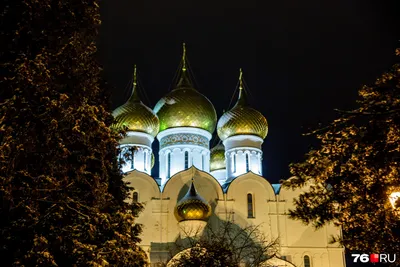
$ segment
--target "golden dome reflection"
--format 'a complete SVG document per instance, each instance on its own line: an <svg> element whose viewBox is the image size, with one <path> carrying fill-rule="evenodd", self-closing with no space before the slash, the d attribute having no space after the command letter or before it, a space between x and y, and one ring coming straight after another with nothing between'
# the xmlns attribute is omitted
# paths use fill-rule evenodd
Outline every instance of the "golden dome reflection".
<svg viewBox="0 0 400 267"><path fill-rule="evenodd" d="M127 127L129 131L134 131L143 132L152 135L153 137L157 135L159 127L159 121L157 116L152 110L141 103L135 103L128 100L128 102L114 110L113 115L116 121L114 127L118 128Z"/></svg>
<svg viewBox="0 0 400 267"><path fill-rule="evenodd" d="M197 192L194 185L193 180L187 193L177 204L175 208L175 214L179 222L187 220L206 220L211 214L211 207Z"/></svg>
<svg viewBox="0 0 400 267"><path fill-rule="evenodd" d="M126 103L119 107L114 110L112 114L114 116L115 120L113 127L117 128L127 127L128 131L132 131L143 132L151 135L154 137L156 136L159 130L159 120L156 114L149 108L142 103L139 97L137 88L136 79L136 65L135 67L133 87L133 91L132 94Z"/></svg>
<svg viewBox="0 0 400 267"><path fill-rule="evenodd" d="M214 107L208 99L194 89L190 88L180 88L172 91L161 99L155 106L154 111L160 119L160 131L176 127L194 127L204 129L211 133L214 132L217 120L217 116Z"/></svg>
<svg viewBox="0 0 400 267"><path fill-rule="evenodd" d="M217 115L213 105L212 104L209 99L197 91L192 84L187 70L186 61L186 50L184 44L183 49L183 55L181 63L181 71L176 88L174 89L165 96L159 100L154 109L154 111L160 119L160 131L162 131L170 128L181 127L193 127L203 129L211 133L214 132L217 121Z"/></svg>
<svg viewBox="0 0 400 267"><path fill-rule="evenodd" d="M210 171L218 170L227 168L226 167L225 158L225 149L223 145L221 144L219 144L211 149L210 154Z"/></svg>
<svg viewBox="0 0 400 267"><path fill-rule="evenodd" d="M229 111L224 113L221 117L218 122L217 129L219 138L223 141L229 137L237 135L255 135L260 137L263 139L267 136L268 130L268 124L266 118L258 111L248 106L243 86L242 77L242 73L240 70L240 76L239 80L240 84L239 89L239 96L237 102L233 108Z"/></svg>

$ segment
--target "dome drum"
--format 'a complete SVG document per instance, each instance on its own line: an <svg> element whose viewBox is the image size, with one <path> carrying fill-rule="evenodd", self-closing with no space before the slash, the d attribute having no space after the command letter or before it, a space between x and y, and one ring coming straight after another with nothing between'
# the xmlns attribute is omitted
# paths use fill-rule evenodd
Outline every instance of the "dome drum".
<svg viewBox="0 0 400 267"><path fill-rule="evenodd" d="M182 127L180 128L170 128L159 133L157 137L160 143L159 158L159 176L163 184L172 176L177 173L193 166L203 171L209 172L210 164L210 156L209 143L212 136L208 131L198 128Z"/></svg>
<svg viewBox="0 0 400 267"><path fill-rule="evenodd" d="M164 148L176 145L188 145L199 146L204 148L209 149L209 143L212 137L212 136L208 131L201 129L197 128L185 127L180 127L178 128L174 128L168 129L159 133L157 137L160 143L160 149L164 149Z"/></svg>
<svg viewBox="0 0 400 267"><path fill-rule="evenodd" d="M259 149L248 147L241 147L239 148L235 148L231 149L226 152L227 164L227 182L230 182L234 178L251 171L252 172L259 175L262 175L262 151Z"/></svg>
<svg viewBox="0 0 400 267"><path fill-rule="evenodd" d="M120 148L120 155L121 159L125 162L122 166L122 172L126 173L133 170L138 170L138 171L147 173L149 175L151 174L151 170L154 165L154 155L151 148L147 146L139 145L126 144L122 144L119 148Z"/></svg>
<svg viewBox="0 0 400 267"><path fill-rule="evenodd" d="M127 131L126 134L126 135L120 142L121 145L126 144L130 144L141 145L149 147L151 147L153 140L154 142L154 138L152 135L142 132L131 131Z"/></svg>
<svg viewBox="0 0 400 267"><path fill-rule="evenodd" d="M256 148L260 150L264 140L261 137L253 135L238 135L236 136L232 136L224 140L223 143L225 147L226 152L227 151L233 148L242 147L247 147Z"/></svg>

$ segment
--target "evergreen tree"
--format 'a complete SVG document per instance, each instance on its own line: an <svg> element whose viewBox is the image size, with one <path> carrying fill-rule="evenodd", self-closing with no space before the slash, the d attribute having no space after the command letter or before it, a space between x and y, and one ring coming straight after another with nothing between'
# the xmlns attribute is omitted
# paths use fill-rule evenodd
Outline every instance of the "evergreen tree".
<svg viewBox="0 0 400 267"><path fill-rule="evenodd" d="M331 241L341 241L348 250L356 250L367 253L398 253L400 249L400 215L393 207L389 201L389 196L394 192L400 192L400 64L395 64L390 71L384 73L376 81L374 85L362 87L359 92L360 97L356 109L349 111L339 111L341 116L326 127L313 132L321 142L319 148L310 150L303 162L291 165L291 172L295 177L283 182L283 186L293 188L301 187L306 183L311 184L310 189L295 200L296 208L289 213L292 218L299 219L306 223L313 223L317 228L330 222L342 227L344 234L342 238L336 237ZM396 54L400 57L400 49L396 49Z"/></svg>
<svg viewBox="0 0 400 267"><path fill-rule="evenodd" d="M1 199L0 222L0 238L1 242L0 257L2 266L143 266L146 261L145 253L138 247L140 226L134 223L134 216L140 207L130 205L124 201L128 195L128 187L123 183L117 160L117 147L120 134L109 129L113 119L109 111L107 92L100 79L100 69L95 60L96 47L95 43L100 22L98 0L40 0L6 0L2 2L0 55L1 65L0 126L0 191Z"/></svg>

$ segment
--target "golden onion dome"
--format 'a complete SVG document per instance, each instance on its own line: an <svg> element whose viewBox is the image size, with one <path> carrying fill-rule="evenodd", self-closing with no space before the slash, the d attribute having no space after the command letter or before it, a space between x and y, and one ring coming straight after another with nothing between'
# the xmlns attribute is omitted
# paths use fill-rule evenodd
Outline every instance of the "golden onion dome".
<svg viewBox="0 0 400 267"><path fill-rule="evenodd" d="M218 135L221 140L225 140L229 137L237 135L254 135L262 138L263 139L267 136L268 130L268 124L266 118L258 111L252 108L247 104L246 97L243 87L242 76L242 72L240 72L240 77L239 96L237 102L233 108L229 111L224 113L221 117L218 122L217 129Z"/></svg>
<svg viewBox="0 0 400 267"><path fill-rule="evenodd" d="M154 111L160 119L160 131L162 131L170 128L183 127L193 127L203 129L211 133L214 132L217 121L217 116L214 107L208 98L197 91L193 86L188 75L186 67L186 51L184 46L182 62L181 76L175 89L174 89L165 96L159 100L154 109Z"/></svg>
<svg viewBox="0 0 400 267"><path fill-rule="evenodd" d="M192 181L191 186L187 193L177 204L175 208L175 214L179 222L187 220L206 220L211 214L212 209L210 205L197 193L193 180Z"/></svg>
<svg viewBox="0 0 400 267"><path fill-rule="evenodd" d="M225 154L225 149L223 145L221 144L219 144L211 149L210 154L210 171L218 170L227 168L226 167Z"/></svg>
<svg viewBox="0 0 400 267"><path fill-rule="evenodd" d="M159 120L156 114L149 108L142 103L139 97L137 88L136 87L136 67L135 70L135 75L132 95L125 104L115 109L112 113L115 119L115 122L113 127L118 128L127 127L128 131L132 131L143 132L151 135L155 137L159 131Z"/></svg>

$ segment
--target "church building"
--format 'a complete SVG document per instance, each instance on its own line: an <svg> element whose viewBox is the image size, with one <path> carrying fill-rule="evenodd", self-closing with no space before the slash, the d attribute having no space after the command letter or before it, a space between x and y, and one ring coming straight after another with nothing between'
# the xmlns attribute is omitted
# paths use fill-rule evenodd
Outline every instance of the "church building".
<svg viewBox="0 0 400 267"><path fill-rule="evenodd" d="M311 226L289 218L288 211L294 208L293 200L308 187L294 190L281 188L279 184L273 184L263 177L262 159L263 155L262 146L268 132L268 124L264 115L248 104L242 73L240 69L238 94L235 105L219 118L211 101L195 88L188 70L185 46L177 82L173 89L160 99L153 110L144 105L139 96L135 69L132 94L126 103L116 109L113 113L116 120L116 127L127 127L127 135L120 143L121 155L131 155L122 168L125 178L133 188L130 201L144 203L144 209L136 220L143 225L141 246L147 254L152 266L160 266L171 258L169 246L189 233L187 229L203 229L207 226L216 226L221 221L230 221L239 227L258 225L261 232L272 240L278 239L277 254L263 266L330 267L345 267L344 248L336 244L330 244L330 237L341 235L341 229L328 225L316 230ZM155 137L159 143L158 160L159 173L152 176L151 171L155 161L152 147ZM220 140L216 146L210 148L210 142L215 130Z"/></svg>

